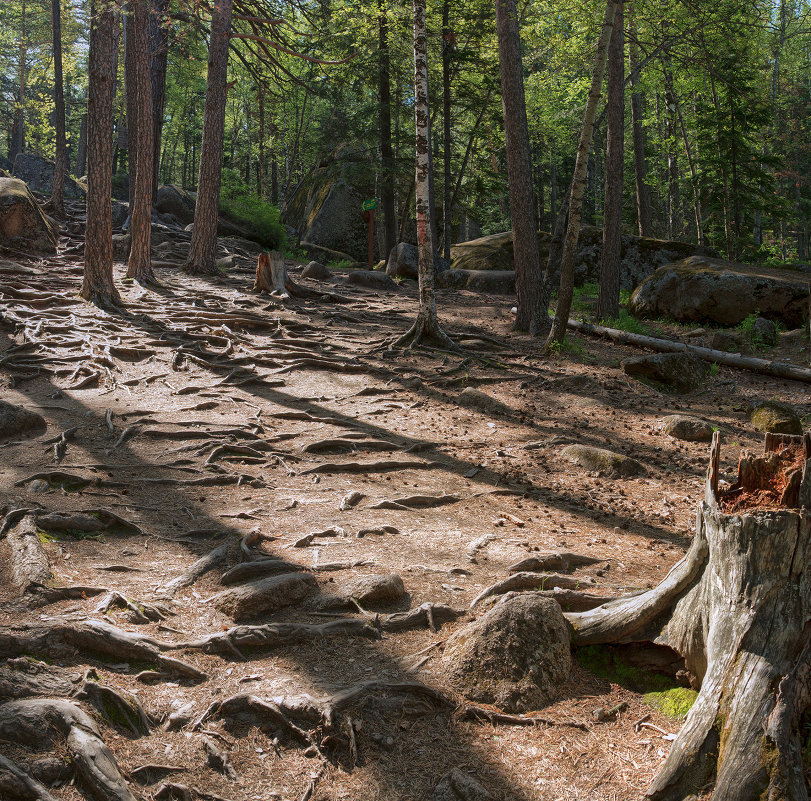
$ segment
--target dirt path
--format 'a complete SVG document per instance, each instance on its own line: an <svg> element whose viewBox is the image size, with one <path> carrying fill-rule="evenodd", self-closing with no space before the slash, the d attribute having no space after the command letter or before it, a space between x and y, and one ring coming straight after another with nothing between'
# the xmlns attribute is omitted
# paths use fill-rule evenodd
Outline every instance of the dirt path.
<svg viewBox="0 0 811 801"><path fill-rule="evenodd" d="M722 369L697 395L666 397L624 377L618 362L633 351L588 340L578 358L539 359L537 342L510 335L506 300L450 291L441 294L441 318L457 340L487 362L423 351L405 354L372 348L405 329L414 314L415 288L382 294L343 285L325 290L349 298L281 302L249 293L253 266L243 261L220 281L206 281L159 268L160 291L124 286L125 311L107 315L77 299L82 265L68 256L44 262L0 262L0 377L3 399L40 412L48 427L31 438L0 442L0 510L31 510L55 578L21 596L11 580L8 540L0 542L0 659L0 701L14 696L3 676L44 675L47 691L19 680L18 696L49 695L63 682L93 716L135 798L181 798L184 785L193 799L429 799L440 777L455 766L472 775L497 799L639 798L670 744L656 729L633 727L643 715L668 734L680 725L650 709L638 694L577 667L543 717L559 725L524 727L462 721L442 673L441 648L481 591L508 575L509 567L539 551L572 551L601 560L574 572L586 592L610 597L654 585L686 550L706 461L706 444L677 442L655 430L661 416L682 411L704 417L723 427L728 441L757 448L761 436L747 423L746 404L773 396L809 408L807 387ZM221 583L225 571L274 558L300 567L305 596L273 611L251 614L253 598L236 622L216 596L234 585ZM560 448L575 441L633 455L648 468L643 478L613 479L582 471L561 458ZM152 639L144 651L77 647L87 621L102 621ZM356 603L355 580L394 573L402 578L406 594L388 603ZM98 683L131 693L150 719L140 728L118 706L91 701ZM2 751L19 764L41 773L37 748L19 742ZM497 402L484 409L462 405L460 392L475 386ZM613 722L596 723L593 711L623 701L629 705ZM49 792L65 801L84 797L68 783ZM110 598L103 588L133 601L131 608L99 605ZM395 614L439 604L403 625ZM235 624L306 624L234 631ZM187 571L206 554L212 558L193 574ZM56 588L85 587L60 599ZM207 648L187 646L213 634ZM37 631L48 641L30 650Z"/></svg>

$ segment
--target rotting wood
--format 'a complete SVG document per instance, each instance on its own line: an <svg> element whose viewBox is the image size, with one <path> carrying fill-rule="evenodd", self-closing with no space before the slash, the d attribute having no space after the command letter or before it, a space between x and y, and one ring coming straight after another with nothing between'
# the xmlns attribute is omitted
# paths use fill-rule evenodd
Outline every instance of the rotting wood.
<svg viewBox="0 0 811 801"><path fill-rule="evenodd" d="M784 362L745 356L668 340L646 336L570 319L567 326L582 333L605 337L619 344L647 348L660 352L689 353L703 360L775 377L811 383L811 368Z"/></svg>
<svg viewBox="0 0 811 801"><path fill-rule="evenodd" d="M22 594L31 586L44 585L53 577L49 560L39 536L35 517L31 515L26 515L7 532L7 539L11 552L10 564L12 580Z"/></svg>

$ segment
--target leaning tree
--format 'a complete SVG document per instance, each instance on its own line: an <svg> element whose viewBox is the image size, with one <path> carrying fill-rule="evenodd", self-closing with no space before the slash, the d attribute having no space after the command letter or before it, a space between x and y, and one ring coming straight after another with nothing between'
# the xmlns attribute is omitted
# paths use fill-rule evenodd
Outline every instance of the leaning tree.
<svg viewBox="0 0 811 801"><path fill-rule="evenodd" d="M727 490L719 490L719 433L713 439L705 497L698 510L696 532L691 548L656 588L638 595L613 601L590 611L565 615L573 627L572 642L576 646L643 641L668 646L681 655L700 692L665 762L645 796L654 801L683 801L713 787L712 801L808 801L806 772L811 741L811 552L811 436L767 435L763 457L744 451L740 457L737 482Z"/></svg>

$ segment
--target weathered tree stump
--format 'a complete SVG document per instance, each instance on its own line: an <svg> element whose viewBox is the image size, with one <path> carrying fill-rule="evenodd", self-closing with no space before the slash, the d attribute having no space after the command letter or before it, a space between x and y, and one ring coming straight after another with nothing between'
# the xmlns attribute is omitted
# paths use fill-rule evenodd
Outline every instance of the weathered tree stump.
<svg viewBox="0 0 811 801"><path fill-rule="evenodd" d="M283 254L277 251L259 253L258 257L253 292L265 292L285 300L290 297L303 298L313 298L322 297L323 293L315 292L296 283L288 275Z"/></svg>
<svg viewBox="0 0 811 801"><path fill-rule="evenodd" d="M714 434L705 497L698 511L696 533L691 549L656 588L640 595L615 601L589 611L564 615L573 626L573 645L646 641L668 646L684 658L686 667L700 684L700 692L662 768L645 796L656 801L682 801L714 786L712 801L808 801L809 791L803 763L803 750L808 747L808 722L811 709L811 571L807 570L811 549L811 437L768 437L762 458L745 452L741 456L738 482L728 490L718 492L719 434Z"/></svg>

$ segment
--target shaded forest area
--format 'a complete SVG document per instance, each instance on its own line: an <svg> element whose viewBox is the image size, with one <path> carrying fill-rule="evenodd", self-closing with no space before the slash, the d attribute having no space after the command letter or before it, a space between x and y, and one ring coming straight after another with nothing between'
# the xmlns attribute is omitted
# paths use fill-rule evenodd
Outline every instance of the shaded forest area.
<svg viewBox="0 0 811 801"><path fill-rule="evenodd" d="M811 263L808 258L811 205L811 7L805 2L589 3L289 0L5 0L0 12L0 337L0 801L576 801L757 801L808 801L811 790Z"/></svg>

